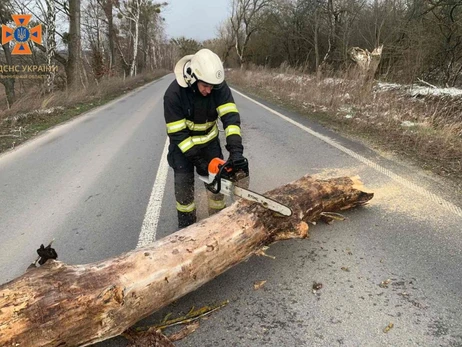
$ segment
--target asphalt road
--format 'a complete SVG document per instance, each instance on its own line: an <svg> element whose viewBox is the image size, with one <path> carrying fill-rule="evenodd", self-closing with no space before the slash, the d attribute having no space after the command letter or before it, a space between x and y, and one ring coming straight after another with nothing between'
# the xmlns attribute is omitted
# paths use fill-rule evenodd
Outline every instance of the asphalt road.
<svg viewBox="0 0 462 347"><path fill-rule="evenodd" d="M187 346L462 346L462 240L461 231L462 211L449 186L424 172L380 155L358 143L345 139L298 115L263 102L259 104L235 91L234 96L241 114L245 151L250 163L252 190L263 192L298 178L307 173L324 177L359 175L368 190L376 194L369 205L345 213L349 220L330 225L320 224L310 227L310 239L280 242L271 246L267 253L277 258L254 257L223 274L194 292L139 323L143 326L159 322L167 313L184 314L191 309L228 300L230 304L200 322L200 329L175 345ZM162 95L174 76L169 75L124 97L47 132L26 144L0 156L0 283L4 283L20 275L35 258L38 246L53 240L61 261L72 264L84 264L116 255L176 231L176 215L172 172L165 164L164 154L166 139L162 108ZM205 218L205 196L202 185L197 184L197 197L200 218ZM117 336L94 346L126 346L126 340ZM313 282L322 283L322 288L315 294L312 290ZM266 280L262 289L254 290L254 282ZM383 331L391 322L394 326L387 332Z"/></svg>

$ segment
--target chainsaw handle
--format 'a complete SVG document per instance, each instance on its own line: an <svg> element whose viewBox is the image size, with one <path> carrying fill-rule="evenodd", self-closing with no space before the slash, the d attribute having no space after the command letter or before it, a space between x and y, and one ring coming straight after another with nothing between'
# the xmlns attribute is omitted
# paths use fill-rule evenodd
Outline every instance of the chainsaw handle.
<svg viewBox="0 0 462 347"><path fill-rule="evenodd" d="M221 189L221 177L223 170L228 170L227 165L228 167L229 160L225 162L225 161L222 160L223 163L217 165L218 169L218 171L215 176L212 182L207 184L207 182L205 185L208 190L214 194L216 194L220 193ZM216 183L216 187L215 189L215 185Z"/></svg>
<svg viewBox="0 0 462 347"><path fill-rule="evenodd" d="M220 179L216 182L216 176L215 179L210 183L205 183L206 188L211 192L214 194L218 194L221 190L221 179ZM217 188L213 187L215 186L215 182L217 183Z"/></svg>

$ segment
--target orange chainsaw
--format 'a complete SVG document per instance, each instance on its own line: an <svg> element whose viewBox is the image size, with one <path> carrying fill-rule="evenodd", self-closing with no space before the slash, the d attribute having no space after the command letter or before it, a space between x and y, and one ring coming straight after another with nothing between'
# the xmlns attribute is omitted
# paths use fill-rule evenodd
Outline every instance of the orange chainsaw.
<svg viewBox="0 0 462 347"><path fill-rule="evenodd" d="M248 176L248 173L241 170L236 170L231 162L218 158L214 158L209 164L208 169L209 173L209 177L199 176L200 179L205 182L205 185L208 190L215 194L221 193L228 196L237 196L253 202L257 202L264 207L277 213L283 216L292 216L292 210L288 207L274 200L252 191L245 188L240 187L236 185L238 181Z"/></svg>

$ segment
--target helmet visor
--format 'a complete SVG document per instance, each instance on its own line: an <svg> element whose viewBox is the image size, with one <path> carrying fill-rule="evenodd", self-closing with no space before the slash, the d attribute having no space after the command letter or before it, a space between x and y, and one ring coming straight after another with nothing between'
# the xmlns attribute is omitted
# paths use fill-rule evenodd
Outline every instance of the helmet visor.
<svg viewBox="0 0 462 347"><path fill-rule="evenodd" d="M219 84L211 84L201 80L199 80L197 81L202 83L204 87L208 88L209 87L214 90L221 89L223 86L223 82Z"/></svg>

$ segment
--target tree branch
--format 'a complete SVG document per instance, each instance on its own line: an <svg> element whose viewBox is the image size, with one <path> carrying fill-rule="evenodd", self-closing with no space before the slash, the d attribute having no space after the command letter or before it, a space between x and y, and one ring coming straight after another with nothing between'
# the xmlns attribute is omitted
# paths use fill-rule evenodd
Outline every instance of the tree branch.
<svg viewBox="0 0 462 347"><path fill-rule="evenodd" d="M54 56L53 58L64 66L67 66L68 62L66 58L65 58L57 52L55 50ZM42 51L42 52L46 52L46 48L42 45L40 44L34 43L36 47Z"/></svg>

